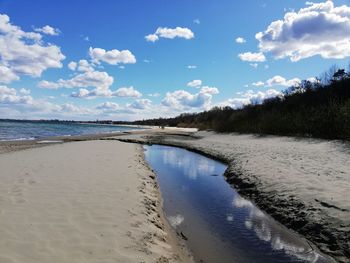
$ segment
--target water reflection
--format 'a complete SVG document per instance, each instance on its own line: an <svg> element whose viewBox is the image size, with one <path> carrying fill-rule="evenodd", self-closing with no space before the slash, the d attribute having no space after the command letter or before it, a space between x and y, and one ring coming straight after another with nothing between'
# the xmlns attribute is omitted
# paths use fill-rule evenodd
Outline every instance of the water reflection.
<svg viewBox="0 0 350 263"><path fill-rule="evenodd" d="M174 216L171 216L167 217L168 220L171 226L174 228L178 227L182 222L183 224L184 218L182 215L178 214Z"/></svg>
<svg viewBox="0 0 350 263"><path fill-rule="evenodd" d="M145 146L145 155L147 160L156 172L164 202L164 207L169 223L180 234L185 234L189 248L190 247L198 261L227 263L236 262L319 262L331 262L316 251L312 249L308 242L275 221L256 207L253 203L243 198L227 183L222 175L227 167L223 164L200 155L179 148L153 145L155 146Z"/></svg>
<svg viewBox="0 0 350 263"><path fill-rule="evenodd" d="M177 148L168 147L163 150L163 162L171 167L180 168L184 174L188 176L191 179L196 180L199 174L204 174L213 175L215 170L215 164L209 159L205 159L198 155L185 155L179 152Z"/></svg>
<svg viewBox="0 0 350 263"><path fill-rule="evenodd" d="M265 242L270 242L272 250L284 250L285 253L295 256L303 261L316 262L321 259L319 253L315 252L312 247L307 245L303 240L299 240L293 236L286 233L287 231L284 227L269 218L259 209L251 202L235 194L232 204L237 209L241 209L245 208L248 212L244 222L245 227L249 230L253 230L259 239Z"/></svg>

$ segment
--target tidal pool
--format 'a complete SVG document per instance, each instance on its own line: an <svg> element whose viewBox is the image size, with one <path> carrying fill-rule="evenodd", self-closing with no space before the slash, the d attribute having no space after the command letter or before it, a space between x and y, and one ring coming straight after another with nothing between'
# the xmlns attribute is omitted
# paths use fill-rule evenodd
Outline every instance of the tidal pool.
<svg viewBox="0 0 350 263"><path fill-rule="evenodd" d="M261 262L334 262L322 254L306 240L294 232L281 225L268 215L260 210L250 201L241 197L225 180L223 175L227 165L184 149L166 146L153 145L144 147L146 160L156 173L162 196L165 215L171 225L184 240L194 256L196 262L218 262L222 263Z"/></svg>

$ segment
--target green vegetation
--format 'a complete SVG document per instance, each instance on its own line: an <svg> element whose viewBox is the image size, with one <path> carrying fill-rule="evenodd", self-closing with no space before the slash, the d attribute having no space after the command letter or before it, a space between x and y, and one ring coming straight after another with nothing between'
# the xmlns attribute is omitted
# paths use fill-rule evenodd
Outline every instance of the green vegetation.
<svg viewBox="0 0 350 263"><path fill-rule="evenodd" d="M333 66L330 70L312 82L305 80L299 86L289 88L284 91L284 96L266 100L262 104L245 106L241 109L233 109L229 107L220 108L216 107L208 111L199 113L183 114L174 118L145 120L133 122L134 124L145 125L189 127L196 127L200 129L209 129L221 132L228 132L251 133L315 137L330 139L339 139L350 140L350 72L347 72L343 69L337 69Z"/></svg>

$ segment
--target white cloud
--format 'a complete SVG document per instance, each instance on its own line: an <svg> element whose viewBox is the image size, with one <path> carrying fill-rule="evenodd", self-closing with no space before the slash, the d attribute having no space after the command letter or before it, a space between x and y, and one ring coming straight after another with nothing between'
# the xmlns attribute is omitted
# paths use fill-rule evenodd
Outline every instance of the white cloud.
<svg viewBox="0 0 350 263"><path fill-rule="evenodd" d="M350 56L350 7L346 5L335 7L333 1L328 1L321 3L307 3L307 7L303 8L296 12L287 12L282 20L273 21L264 32L260 32L256 34L256 38L259 42L259 47L262 52L270 52L275 58L279 59L287 57L292 61L296 61L317 55L319 55L324 58L330 58L341 59Z"/></svg>
<svg viewBox="0 0 350 263"><path fill-rule="evenodd" d="M6 83L6 84L10 83L15 80L19 80L19 77L9 68L5 66L0 65L0 83Z"/></svg>
<svg viewBox="0 0 350 263"><path fill-rule="evenodd" d="M261 52L255 53L249 52L245 52L247 53L242 53L237 56L243 61L254 62L262 62L266 61L265 55Z"/></svg>
<svg viewBox="0 0 350 263"><path fill-rule="evenodd" d="M71 97L82 98L92 97L96 95L94 92L91 92L87 89L82 88L77 91L79 92L73 92L71 95Z"/></svg>
<svg viewBox="0 0 350 263"><path fill-rule="evenodd" d="M188 65L187 68L190 69L196 69L198 67L195 65Z"/></svg>
<svg viewBox="0 0 350 263"><path fill-rule="evenodd" d="M156 34L148 34L150 35L146 35L145 38L148 42L154 42L160 39L159 38Z"/></svg>
<svg viewBox="0 0 350 263"><path fill-rule="evenodd" d="M81 72L94 71L93 65L90 64L87 60L83 59L81 60L78 61L80 62L76 62L72 61L68 64L68 68L73 71L77 70Z"/></svg>
<svg viewBox="0 0 350 263"><path fill-rule="evenodd" d="M68 68L73 71L75 71L77 67L77 63L73 61L72 61L68 64Z"/></svg>
<svg viewBox="0 0 350 263"><path fill-rule="evenodd" d="M95 63L100 63L100 61L106 62L107 63L111 65L124 64L132 64L136 63L136 59L134 55L128 50L124 50L120 51L116 49L111 50L107 51L101 48L94 48L90 47L89 50L89 54L92 59Z"/></svg>
<svg viewBox="0 0 350 263"><path fill-rule="evenodd" d="M301 82L302 81L298 78L295 78L288 80L281 76L277 75L271 78L266 81L267 86L283 86L287 87L299 85Z"/></svg>
<svg viewBox="0 0 350 263"><path fill-rule="evenodd" d="M35 28L34 31L42 33L49 35L51 35L56 36L60 34L60 30L56 28L54 28L48 25L45 26L41 28Z"/></svg>
<svg viewBox="0 0 350 263"><path fill-rule="evenodd" d="M60 109L60 107L51 103L45 101L39 100L35 100L30 96L28 94L28 90L25 90L24 95L23 93L24 89L20 90L23 92L18 93L15 89L4 86L0 86L0 117L2 118L7 117L5 118L11 117L14 113L17 116L22 116L22 118L24 114L35 112L45 113L46 112L58 112Z"/></svg>
<svg viewBox="0 0 350 263"><path fill-rule="evenodd" d="M29 95L31 92L31 90L22 88L22 89L19 90L20 94L25 95Z"/></svg>
<svg viewBox="0 0 350 263"><path fill-rule="evenodd" d="M92 71L89 71L79 74L68 80L60 79L56 82L52 82L44 80L39 82L38 87L43 88L49 89L68 88L79 88L94 87L102 89L108 89L112 85L114 80L112 76L108 75L108 72Z"/></svg>
<svg viewBox="0 0 350 263"><path fill-rule="evenodd" d="M170 107L174 110L187 110L195 108L198 109L209 109L211 106L212 95L220 93L218 89L214 87L202 87L199 93L193 94L183 90L177 90L173 92L168 92L165 97L162 101L162 106Z"/></svg>
<svg viewBox="0 0 350 263"><path fill-rule="evenodd" d="M137 99L139 100L135 100L133 103L126 105L130 108L139 110L143 110L148 108L151 104L151 100L147 99Z"/></svg>
<svg viewBox="0 0 350 263"><path fill-rule="evenodd" d="M112 97L123 97L138 98L142 96L142 94L138 91L132 87L124 87L120 88L115 91L113 91L108 88L99 88L97 87L96 89L90 90L82 88L80 89L76 92L72 92L71 97L80 98L91 99L99 97L111 98Z"/></svg>
<svg viewBox="0 0 350 263"><path fill-rule="evenodd" d="M133 109L127 106L125 107L123 107L116 103L107 101L98 105L95 107L99 112L99 114L105 114L105 113L109 115L124 113L125 114L132 114L136 113Z"/></svg>
<svg viewBox="0 0 350 263"><path fill-rule="evenodd" d="M264 82L260 81L252 83L253 86L260 87L262 87L266 84Z"/></svg>
<svg viewBox="0 0 350 263"><path fill-rule="evenodd" d="M200 24L200 20L199 19L195 19L194 18L193 23L198 24Z"/></svg>
<svg viewBox="0 0 350 263"><path fill-rule="evenodd" d="M121 108L117 103L109 102L105 102L103 103L102 103L96 106L96 109L98 109L108 112L114 112L120 110Z"/></svg>
<svg viewBox="0 0 350 263"><path fill-rule="evenodd" d="M190 87L195 87L193 88L198 87L202 85L202 81L198 79L194 79L196 80L193 80L187 83L187 86Z"/></svg>
<svg viewBox="0 0 350 263"><path fill-rule="evenodd" d="M203 86L200 91L201 93L210 94L212 95L219 94L219 90L215 87Z"/></svg>
<svg viewBox="0 0 350 263"><path fill-rule="evenodd" d="M158 97L162 94L158 93L151 93L146 95L150 96L148 97Z"/></svg>
<svg viewBox="0 0 350 263"><path fill-rule="evenodd" d="M4 75L0 76L0 80L4 83L9 83L13 80L18 80L20 75L28 75L34 77L40 77L43 71L47 70L49 68L61 68L62 64L61 61L66 58L61 52L60 47L50 44L46 44L42 39L41 34L34 32L25 32L18 27L10 23L10 18L6 15L0 15L0 48L1 52L0 61L1 71Z"/></svg>
<svg viewBox="0 0 350 263"><path fill-rule="evenodd" d="M154 42L158 40L159 40L160 36L162 38L173 39L177 37L179 38L190 39L194 38L194 33L188 28L178 27L174 28L158 27L155 33L153 34L146 35L145 38L147 41Z"/></svg>
<svg viewBox="0 0 350 263"><path fill-rule="evenodd" d="M247 42L246 41L243 37L238 37L235 39L236 43L242 44Z"/></svg>
<svg viewBox="0 0 350 263"><path fill-rule="evenodd" d="M287 87L296 86L300 85L301 81L299 78L295 78L289 79L289 80L279 75L277 75L269 79L265 82L261 81L259 81L252 83L253 86L260 87L267 86L265 87L282 86Z"/></svg>
<svg viewBox="0 0 350 263"><path fill-rule="evenodd" d="M283 97L283 95L281 92L274 89L270 89L266 91L261 91L255 92L251 90L249 90L245 93L241 93L241 97L228 99L227 101L221 103L220 102L218 106L229 106L233 108L234 109L238 109L250 104L260 104L265 100L270 98L279 97Z"/></svg>
<svg viewBox="0 0 350 263"><path fill-rule="evenodd" d="M23 89L18 93L15 89L4 86L0 86L0 118L48 118L79 119L84 118L88 119L106 116L115 116L115 114L127 114L122 118L128 118L128 116L137 112L141 113L143 109L148 109L151 104L150 100L136 100L135 102L122 107L116 103L110 102L105 102L90 108L78 106L71 103L59 104L55 104L42 99L35 99L25 94L29 94L29 90Z"/></svg>
<svg viewBox="0 0 350 263"><path fill-rule="evenodd" d="M119 97L133 97L137 98L142 96L142 94L131 86L132 87L123 87L116 90L115 95Z"/></svg>

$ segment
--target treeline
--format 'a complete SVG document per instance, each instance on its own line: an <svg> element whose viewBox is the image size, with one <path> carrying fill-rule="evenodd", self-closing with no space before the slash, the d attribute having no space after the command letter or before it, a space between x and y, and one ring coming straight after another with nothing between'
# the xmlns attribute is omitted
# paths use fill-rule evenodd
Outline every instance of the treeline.
<svg viewBox="0 0 350 263"><path fill-rule="evenodd" d="M315 137L331 139L341 139L350 140L350 72L343 69L338 69L333 66L330 70L324 73L321 77L311 81L306 80L302 81L300 85L286 89L283 96L265 100L262 104L256 105L248 105L240 109L233 109L229 107L220 108L216 107L208 111L197 113L190 113L182 114L174 118L164 118L136 121L132 123L142 125L170 126L179 127L195 127L201 129L210 129L219 132L228 132L251 133Z"/></svg>

